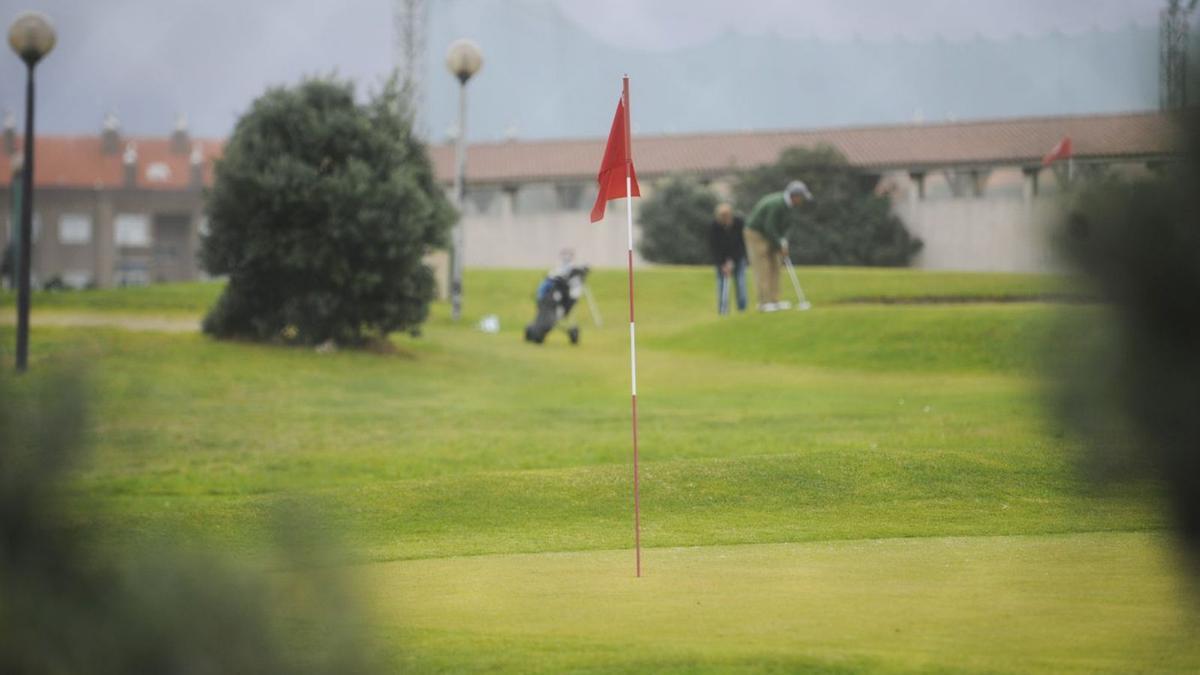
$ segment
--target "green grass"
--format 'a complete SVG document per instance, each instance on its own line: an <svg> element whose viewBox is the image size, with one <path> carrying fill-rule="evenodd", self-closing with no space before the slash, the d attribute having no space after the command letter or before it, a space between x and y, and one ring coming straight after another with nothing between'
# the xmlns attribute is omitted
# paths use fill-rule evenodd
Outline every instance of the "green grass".
<svg viewBox="0 0 1200 675"><path fill-rule="evenodd" d="M456 325L439 304L421 338L397 337L395 355L217 343L198 335L39 325L37 316L197 315L221 290L214 284L58 295L34 307L34 371L59 361L86 364L92 375L94 452L73 485L79 523L110 520L120 541L174 534L252 553L267 534L264 515L283 503L318 504L377 605L382 634L413 670L614 671L1067 671L1190 670L1200 663L1185 634L1160 531L1164 524L1152 485L1102 492L1083 484L1071 468L1071 445L1044 411L1041 357L1073 349L1054 329L1059 315L1091 316L1099 307L1021 302L958 304L861 304L854 299L1025 299L1069 293L1070 282L1049 277L802 268L814 311L718 318L714 314L710 270L658 268L638 272L639 400L647 579L632 581L627 312L623 272L599 271L592 283L606 326L593 329L582 305L583 345L573 349L559 333L539 348L521 343L520 328L531 316L538 271L479 271L468 274L466 318ZM501 317L501 334L481 334L472 324L486 313ZM0 325L0 350L12 344L12 328Z"/></svg>
<svg viewBox="0 0 1200 675"><path fill-rule="evenodd" d="M631 562L628 552L570 553L428 560L373 565L364 579L383 608L380 630L437 650L436 666L449 671L517 670L536 673L590 670L598 664L625 672L998 672L1188 671L1200 660L1200 644L1189 640L1185 613L1177 606L1170 559L1160 538L1135 534L1091 534L1060 537L990 537L911 539L655 549L646 554L647 576L638 580L621 573ZM408 661L418 668L429 668L429 661L415 657Z"/></svg>
<svg viewBox="0 0 1200 675"><path fill-rule="evenodd" d="M1064 277L1027 274L924 272L915 275L907 270L876 268L845 268L811 267L801 269L805 290L814 302L821 303L870 300L895 301L936 298L1029 299L1044 296L1081 296L1076 284ZM219 281L184 284L160 284L151 286L75 291L34 292L33 303L36 308L157 313L202 313L214 303L223 286ZM710 280L712 273L708 268L653 267L639 270L639 295L660 313L674 317L694 318L689 310L709 307L711 293L685 294L678 292L683 286L695 291ZM527 307L512 300L531 296L543 272L526 270L470 270L465 281L471 304L478 308L499 307L518 309L521 322L526 320ZM594 271L591 281L597 295L622 302L625 295L626 271L602 269ZM0 307L13 306L15 293L0 291Z"/></svg>
<svg viewBox="0 0 1200 675"><path fill-rule="evenodd" d="M101 289L50 291L40 291L33 293L32 306L39 309L61 309L105 311L117 311L131 313L175 314L179 313L198 314L207 310L215 301L224 285L219 282L183 284L161 284L113 289ZM0 307L12 307L15 303L15 292L0 292Z"/></svg>

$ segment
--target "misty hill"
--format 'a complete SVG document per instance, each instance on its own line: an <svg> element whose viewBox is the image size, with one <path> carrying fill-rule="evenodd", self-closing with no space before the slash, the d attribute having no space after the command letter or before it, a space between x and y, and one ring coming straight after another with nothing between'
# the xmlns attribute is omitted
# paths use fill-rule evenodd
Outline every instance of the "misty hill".
<svg viewBox="0 0 1200 675"><path fill-rule="evenodd" d="M930 120L1139 110L1157 106L1157 28L1131 25L1120 30L993 40L837 42L728 34L703 45L666 53L614 48L598 40L545 0L430 0L424 126L434 140L443 140L456 115L456 83L443 66L445 48L456 37L476 38L485 51L485 68L471 84L470 137L501 140L512 127L520 138L602 136L609 126L623 71L632 76L634 123L642 134L909 122L919 115ZM324 0L212 0L202 3L163 3L157 0L40 0L39 8L55 17L60 44L39 68L38 128L45 133L98 133L105 112L114 111L129 133L166 135L180 112L187 115L197 136L223 136L268 84L294 83L304 74L338 73L358 80L362 89L377 84L392 66L390 0L335 3ZM0 61L0 109L22 114L24 95L22 64L10 54Z"/></svg>
<svg viewBox="0 0 1200 675"><path fill-rule="evenodd" d="M1020 116L1132 111L1157 108L1158 29L1134 25L1116 31L959 41L888 42L795 40L772 36L725 35L706 45L665 53L624 50L604 45L563 16L553 5L527 0L474 0L431 3L424 124L435 140L444 140L456 117L456 82L444 71L444 47L457 37L474 38L485 52L485 67L470 85L469 135L474 139L501 139L512 130L518 138L598 136L606 133L619 91L619 77L627 71L631 77L635 125L642 134L830 126Z"/></svg>

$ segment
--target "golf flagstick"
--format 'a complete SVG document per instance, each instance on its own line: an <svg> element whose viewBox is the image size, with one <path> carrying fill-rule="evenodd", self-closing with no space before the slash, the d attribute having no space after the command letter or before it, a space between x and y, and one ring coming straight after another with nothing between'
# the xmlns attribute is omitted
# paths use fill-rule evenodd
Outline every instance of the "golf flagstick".
<svg viewBox="0 0 1200 675"><path fill-rule="evenodd" d="M632 160L629 106L629 79L627 75L623 77L621 98L618 104L597 178L598 192L590 216L593 223L604 219L607 201L625 196L627 209L629 312L631 384L631 418L633 457L636 575L641 576L640 519L640 496L637 415L637 384L633 262L633 237L632 196L641 196L636 173ZM623 166L624 184L620 181Z"/></svg>
<svg viewBox="0 0 1200 675"><path fill-rule="evenodd" d="M637 384L634 291L633 259L632 179L631 129L630 120L629 79L627 75L623 76L622 98L624 113L623 123L625 147L625 167L628 245L628 272L630 323L631 387L631 415L633 458L635 525L635 569L637 578L641 576L640 523L640 497L637 417Z"/></svg>

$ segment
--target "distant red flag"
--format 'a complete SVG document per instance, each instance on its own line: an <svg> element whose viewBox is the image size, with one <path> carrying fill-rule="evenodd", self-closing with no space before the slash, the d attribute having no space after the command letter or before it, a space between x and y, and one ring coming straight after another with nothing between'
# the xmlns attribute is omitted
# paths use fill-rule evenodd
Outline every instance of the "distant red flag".
<svg viewBox="0 0 1200 675"><path fill-rule="evenodd" d="M630 146L627 135L625 110L623 101L619 101L600 169L597 177L599 190L591 215L591 223L603 219L607 201L612 199L629 196L626 192L626 176L625 165L628 160L632 189L632 196L640 196L640 191L632 161Z"/></svg>
<svg viewBox="0 0 1200 675"><path fill-rule="evenodd" d="M1073 154L1071 138L1064 136L1054 147L1051 151L1042 158L1042 166L1048 166L1059 159L1069 159Z"/></svg>

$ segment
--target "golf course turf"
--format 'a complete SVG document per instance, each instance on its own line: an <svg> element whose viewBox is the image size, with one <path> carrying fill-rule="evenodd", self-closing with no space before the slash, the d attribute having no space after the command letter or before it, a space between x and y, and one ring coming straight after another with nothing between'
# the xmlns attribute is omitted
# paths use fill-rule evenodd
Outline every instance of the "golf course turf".
<svg viewBox="0 0 1200 675"><path fill-rule="evenodd" d="M392 336L393 350L318 352L311 349L222 342L137 321L195 322L221 291L218 283L36 295L30 370L68 363L89 373L92 449L72 484L71 510L80 525L104 524L112 542L132 544L170 535L251 559L269 536L270 511L297 502L316 508L373 620L372 631L399 666L412 671L621 672L1195 672L1200 662L1191 596L1177 572L1156 485L1099 488L1082 481L1073 462L1080 448L1049 412L1045 365L1074 348L1056 327L1061 318L1101 317L1105 308L1086 302L1038 302L1038 298L1086 300L1067 280L1042 276L819 268L799 268L813 310L717 317L709 268L653 268L637 271L644 578L634 580L625 274L618 270L594 272L591 285L605 323L598 329L579 304L582 344L573 348L560 330L538 347L520 341L541 271L470 270L466 278L466 317L456 324L440 302L419 337ZM500 317L500 334L481 333L474 324L488 313ZM12 326L0 323L0 354L11 361Z"/></svg>

